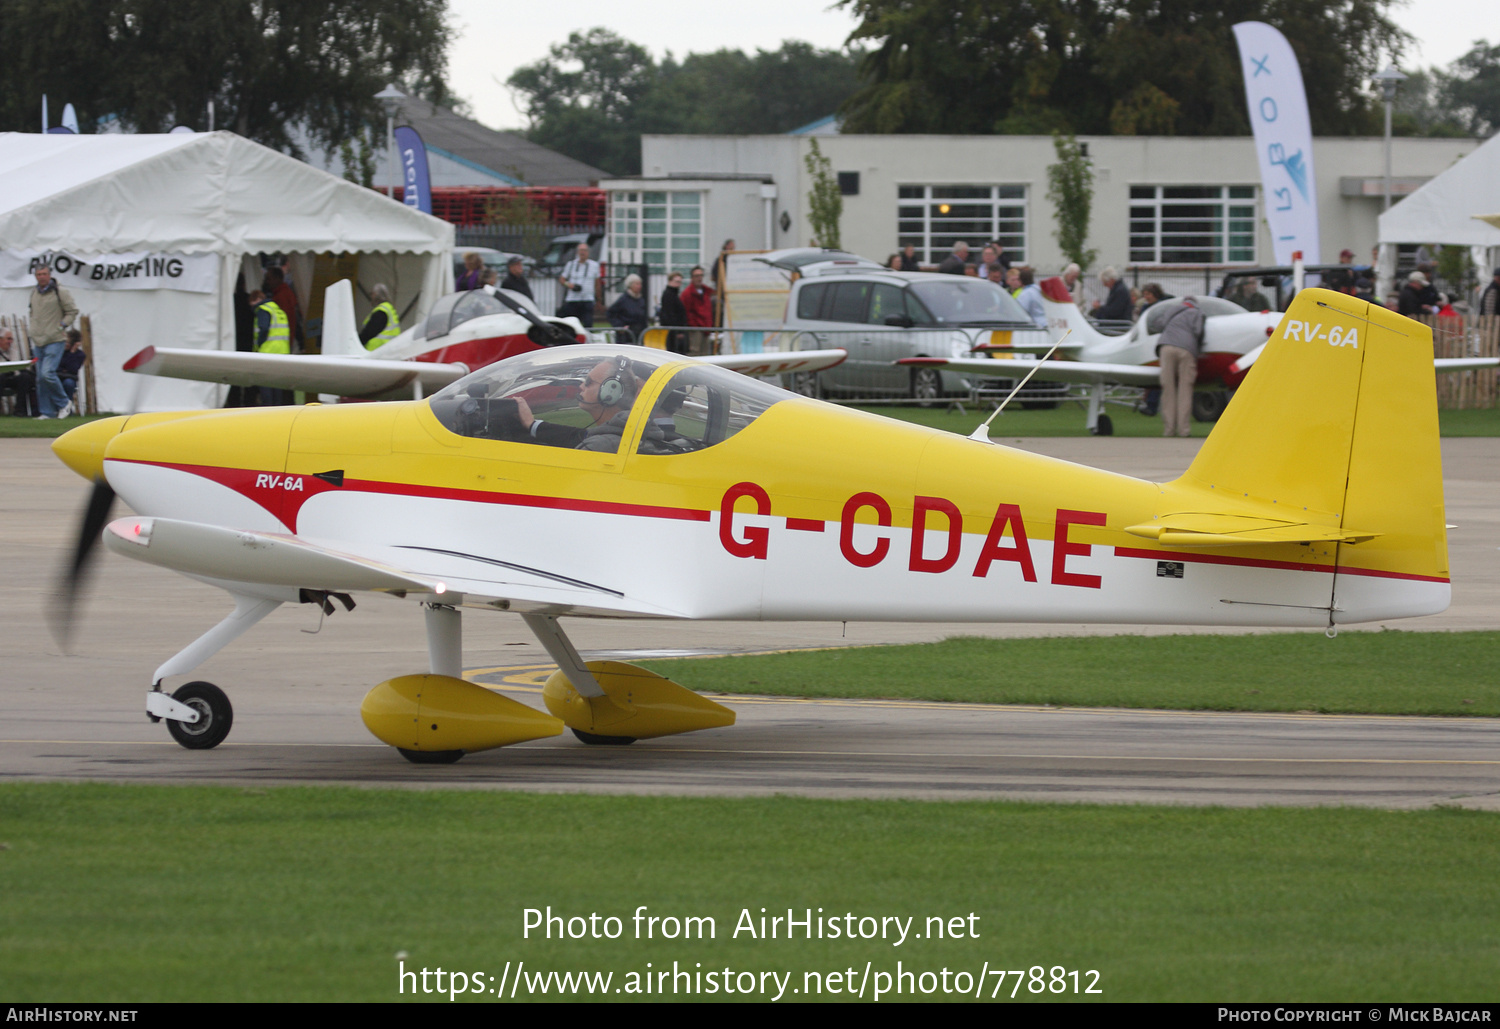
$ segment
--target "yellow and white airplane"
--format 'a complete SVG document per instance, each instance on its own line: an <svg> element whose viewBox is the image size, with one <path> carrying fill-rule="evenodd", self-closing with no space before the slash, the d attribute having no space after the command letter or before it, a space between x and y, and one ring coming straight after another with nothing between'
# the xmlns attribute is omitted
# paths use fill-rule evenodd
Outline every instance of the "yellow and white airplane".
<svg viewBox="0 0 1500 1029"><path fill-rule="evenodd" d="M1336 292L1305 290L1184 475L1160 485L811 400L709 364L639 347L574 346L543 349L482 368L424 401L142 415L92 422L56 440L58 457L97 486L77 559L101 533L108 549L221 587L235 600L232 614L155 670L146 706L185 747L213 747L228 733L233 710L217 686L193 682L167 695L163 680L186 674L282 603L330 603L356 591L377 591L421 604L428 632L429 670L375 685L361 708L370 731L418 763L572 730L587 743L614 743L733 723L732 711L627 663L582 660L559 624L568 617L1139 623L1319 627L1440 613L1450 597L1431 339L1426 327ZM462 680L461 611L519 613L558 663L541 713ZM138 514L105 523L116 491Z"/></svg>

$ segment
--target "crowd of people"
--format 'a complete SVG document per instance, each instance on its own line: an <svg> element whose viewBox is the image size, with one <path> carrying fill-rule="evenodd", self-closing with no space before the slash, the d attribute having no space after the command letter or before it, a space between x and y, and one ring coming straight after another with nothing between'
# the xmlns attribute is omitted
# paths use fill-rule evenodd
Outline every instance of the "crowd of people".
<svg viewBox="0 0 1500 1029"><path fill-rule="evenodd" d="M610 327L628 331L631 340L639 340L653 324L668 329L667 349L681 353L705 346L706 332L718 325L715 285L709 285L710 273L715 283L724 258L735 251L735 240L727 239L711 272L700 264L689 269L685 286L683 272L672 271L653 309L645 290L645 284L640 274L628 273L621 283L621 294L603 310ZM574 254L556 274L561 299L554 312L557 317L574 317L586 328L594 328L605 287L601 263L593 257L589 244L579 243ZM458 290L473 290L489 284L536 300L525 272L525 259L519 255L510 256L504 278L498 280L494 269L486 269L478 253L465 254L465 270L456 281Z"/></svg>

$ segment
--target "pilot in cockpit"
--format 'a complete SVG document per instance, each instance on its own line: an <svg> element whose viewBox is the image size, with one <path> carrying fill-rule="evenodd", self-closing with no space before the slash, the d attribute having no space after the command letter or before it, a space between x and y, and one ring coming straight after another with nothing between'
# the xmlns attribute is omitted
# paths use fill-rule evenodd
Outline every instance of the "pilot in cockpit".
<svg viewBox="0 0 1500 1029"><path fill-rule="evenodd" d="M524 397L515 397L517 415L528 436L545 445L612 453L617 452L640 384L631 368L629 359L624 356L601 361L591 368L578 393L578 408L593 419L587 428L547 422L534 416Z"/></svg>

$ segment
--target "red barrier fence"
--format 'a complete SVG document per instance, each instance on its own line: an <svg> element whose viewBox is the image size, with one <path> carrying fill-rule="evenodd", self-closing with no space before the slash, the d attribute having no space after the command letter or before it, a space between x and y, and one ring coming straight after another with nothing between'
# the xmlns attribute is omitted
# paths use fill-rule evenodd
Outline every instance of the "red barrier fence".
<svg viewBox="0 0 1500 1029"><path fill-rule="evenodd" d="M604 190L590 187L460 187L432 187L433 215L459 226L488 224L488 210L491 204L519 195L527 198L545 214L547 223L556 226L590 226L603 224L606 219L606 195ZM404 196L403 187L396 187L395 197L399 200Z"/></svg>

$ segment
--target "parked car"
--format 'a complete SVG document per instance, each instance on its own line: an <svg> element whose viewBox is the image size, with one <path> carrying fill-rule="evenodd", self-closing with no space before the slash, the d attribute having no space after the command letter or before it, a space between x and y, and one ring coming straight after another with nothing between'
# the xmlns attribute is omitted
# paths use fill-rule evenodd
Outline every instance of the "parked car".
<svg viewBox="0 0 1500 1029"><path fill-rule="evenodd" d="M582 232L566 234L552 239L540 258L536 262L537 271L552 272L559 269L576 256L576 249L579 243L587 243L590 248L590 258L602 264L608 264L606 234L598 232Z"/></svg>
<svg viewBox="0 0 1500 1029"><path fill-rule="evenodd" d="M894 363L905 357L969 356L975 344L1045 344L1048 332L1038 328L1006 290L985 280L932 273L907 273L886 270L870 262L871 267L828 267L819 274L808 274L792 284L783 328L796 333L794 349L845 348L850 356L843 364L822 372L794 377L788 386L807 395L884 398L907 397L929 404L946 395L1007 391L1025 373L1015 374L1016 366L1037 355L1016 353L1015 360L997 360L994 379L927 367L909 367ZM1064 384L1032 382L1020 398L1029 404L1056 404L1068 391Z"/></svg>
<svg viewBox="0 0 1500 1029"><path fill-rule="evenodd" d="M1295 295L1293 287L1293 268L1289 266L1234 269L1226 273L1217 295L1230 300L1248 310L1261 310L1260 304L1246 305L1249 299L1257 296L1268 304L1264 309L1284 312ZM1354 287L1359 278L1374 275L1371 267L1337 264L1304 265L1308 285L1320 285L1324 288L1339 290Z"/></svg>

